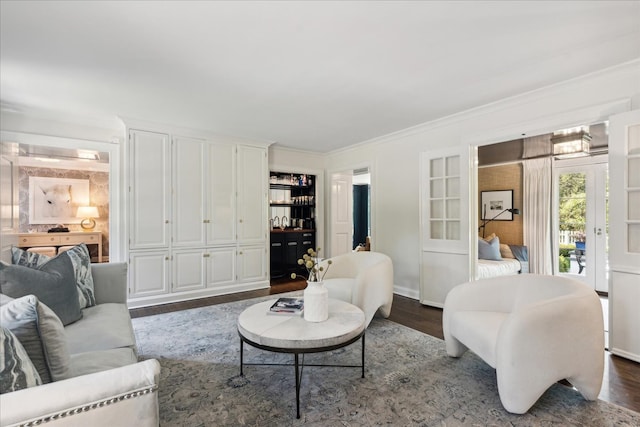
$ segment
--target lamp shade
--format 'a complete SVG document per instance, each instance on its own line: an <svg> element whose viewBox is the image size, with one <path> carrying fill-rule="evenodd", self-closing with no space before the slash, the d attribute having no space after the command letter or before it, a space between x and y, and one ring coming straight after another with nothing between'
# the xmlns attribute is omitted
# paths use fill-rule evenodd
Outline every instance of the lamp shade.
<svg viewBox="0 0 640 427"><path fill-rule="evenodd" d="M97 207L93 206L82 206L77 209L76 217L81 218L99 218L99 213Z"/></svg>

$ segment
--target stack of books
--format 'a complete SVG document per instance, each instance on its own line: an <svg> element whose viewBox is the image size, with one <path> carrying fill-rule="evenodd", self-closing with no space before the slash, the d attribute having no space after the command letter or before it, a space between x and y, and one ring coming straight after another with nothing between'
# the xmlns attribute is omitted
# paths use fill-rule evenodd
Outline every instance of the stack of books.
<svg viewBox="0 0 640 427"><path fill-rule="evenodd" d="M270 313L281 314L302 314L304 306L303 298L289 297L284 297L278 299L269 309Z"/></svg>

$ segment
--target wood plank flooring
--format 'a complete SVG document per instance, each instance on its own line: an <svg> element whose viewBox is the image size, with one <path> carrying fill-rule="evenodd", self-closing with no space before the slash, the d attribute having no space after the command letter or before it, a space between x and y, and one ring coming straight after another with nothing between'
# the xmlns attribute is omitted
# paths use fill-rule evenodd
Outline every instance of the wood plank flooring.
<svg viewBox="0 0 640 427"><path fill-rule="evenodd" d="M640 364L626 359L615 356L605 350L605 369L603 385L599 398L603 400L635 411L640 413ZM416 300L395 294L389 320L393 321L443 340L442 321L442 310L422 305ZM306 285L305 281L298 280L273 284L270 289L259 290L168 304L150 307L130 309L131 317L138 317L224 303L303 289Z"/></svg>

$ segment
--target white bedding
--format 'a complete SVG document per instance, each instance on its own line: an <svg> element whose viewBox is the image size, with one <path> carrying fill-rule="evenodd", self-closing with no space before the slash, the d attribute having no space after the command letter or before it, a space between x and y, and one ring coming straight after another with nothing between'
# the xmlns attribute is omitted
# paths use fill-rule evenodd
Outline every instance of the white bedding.
<svg viewBox="0 0 640 427"><path fill-rule="evenodd" d="M504 258L500 261L478 259L478 279L482 279L499 276L518 274L521 269L521 263L516 259Z"/></svg>

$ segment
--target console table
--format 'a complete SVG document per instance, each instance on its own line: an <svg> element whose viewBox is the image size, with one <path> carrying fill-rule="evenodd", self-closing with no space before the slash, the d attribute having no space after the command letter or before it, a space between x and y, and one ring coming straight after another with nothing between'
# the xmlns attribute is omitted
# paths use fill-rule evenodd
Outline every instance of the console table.
<svg viewBox="0 0 640 427"><path fill-rule="evenodd" d="M97 245L98 251L98 263L102 262L102 232L70 232L48 233L38 232L40 233L22 233L18 234L18 242L17 247L24 248L52 246L57 248L62 246L73 245L84 243L87 245Z"/></svg>

